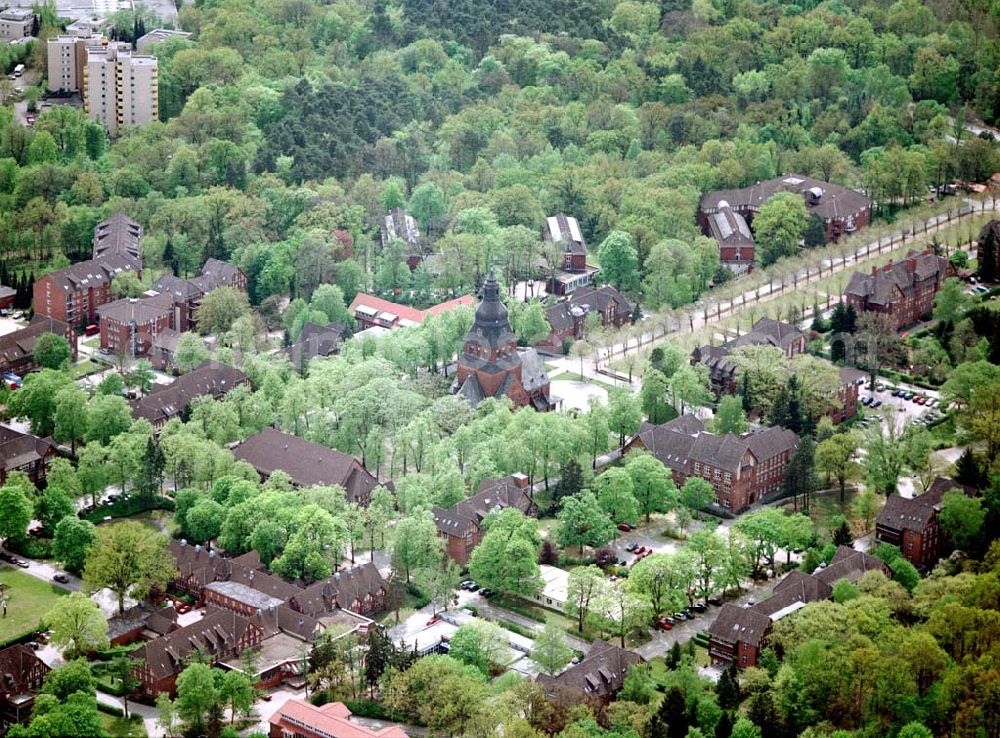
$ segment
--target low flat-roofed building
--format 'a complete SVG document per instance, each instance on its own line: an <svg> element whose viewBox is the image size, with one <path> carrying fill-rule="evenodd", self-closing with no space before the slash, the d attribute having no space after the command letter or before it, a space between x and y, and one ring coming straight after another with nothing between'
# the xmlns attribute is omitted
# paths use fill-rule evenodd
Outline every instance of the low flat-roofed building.
<svg viewBox="0 0 1000 738"><path fill-rule="evenodd" d="M525 598L542 606L559 612L563 611L567 599L568 589L569 573L560 568L543 564L539 566L543 587L540 593L536 596L529 596Z"/></svg>
<svg viewBox="0 0 1000 738"><path fill-rule="evenodd" d="M192 33L179 30L157 28L147 33L136 40L136 50L141 54L147 54L151 53L151 47L155 44L174 38L186 40L191 39Z"/></svg>

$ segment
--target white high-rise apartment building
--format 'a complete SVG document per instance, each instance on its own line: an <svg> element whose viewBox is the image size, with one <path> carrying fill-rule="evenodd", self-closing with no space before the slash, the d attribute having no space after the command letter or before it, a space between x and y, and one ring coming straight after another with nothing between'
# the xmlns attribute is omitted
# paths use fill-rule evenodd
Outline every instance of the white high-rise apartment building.
<svg viewBox="0 0 1000 738"><path fill-rule="evenodd" d="M100 35L90 36L81 36L73 34L61 34L47 40L47 63L48 89L52 92L80 92L83 85L83 72L86 62L86 50L88 46L97 46L106 42Z"/></svg>
<svg viewBox="0 0 1000 738"><path fill-rule="evenodd" d="M86 50L86 61L83 76L83 86L84 110L90 118L101 120L110 134L114 135L127 127L145 124L158 119L158 92L157 59L152 56L137 54L128 43L114 42L106 45L87 45Z"/></svg>

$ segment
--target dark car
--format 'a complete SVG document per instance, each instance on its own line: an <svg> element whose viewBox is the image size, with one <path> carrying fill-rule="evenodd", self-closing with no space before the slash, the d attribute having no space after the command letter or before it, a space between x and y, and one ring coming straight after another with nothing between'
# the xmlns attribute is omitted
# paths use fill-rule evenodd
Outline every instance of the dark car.
<svg viewBox="0 0 1000 738"><path fill-rule="evenodd" d="M707 609L706 605L699 603L694 603L689 609L699 613L705 612Z"/></svg>
<svg viewBox="0 0 1000 738"><path fill-rule="evenodd" d="M466 589L471 592L475 592L479 590L480 586L474 582L471 582L470 586Z"/></svg>
<svg viewBox="0 0 1000 738"><path fill-rule="evenodd" d="M689 607L683 611L687 618L692 620L696 617L697 613L693 609Z"/></svg>
<svg viewBox="0 0 1000 738"><path fill-rule="evenodd" d="M883 404L882 400L877 400L871 404L873 408L877 408L879 407Z"/></svg>
<svg viewBox="0 0 1000 738"><path fill-rule="evenodd" d="M27 644L31 649L36 651L40 649L41 648L41 644L35 641L31 641Z"/></svg>
<svg viewBox="0 0 1000 738"><path fill-rule="evenodd" d="M69 578L66 574L62 573L57 573L53 576L53 580L59 583L65 584L69 583Z"/></svg>
<svg viewBox="0 0 1000 738"><path fill-rule="evenodd" d="M723 604L721 599L714 597L710 597L707 601L710 605L714 606L719 607Z"/></svg>
<svg viewBox="0 0 1000 738"><path fill-rule="evenodd" d="M491 589L485 588L480 590L479 594L485 598L490 598L495 594Z"/></svg>
<svg viewBox="0 0 1000 738"><path fill-rule="evenodd" d="M628 552L634 552L638 548L638 544L633 542L633 543L628 544L624 549Z"/></svg>
<svg viewBox="0 0 1000 738"><path fill-rule="evenodd" d="M29 564L26 560L17 559L15 562L16 566L21 567L19 568L25 569L29 568Z"/></svg>

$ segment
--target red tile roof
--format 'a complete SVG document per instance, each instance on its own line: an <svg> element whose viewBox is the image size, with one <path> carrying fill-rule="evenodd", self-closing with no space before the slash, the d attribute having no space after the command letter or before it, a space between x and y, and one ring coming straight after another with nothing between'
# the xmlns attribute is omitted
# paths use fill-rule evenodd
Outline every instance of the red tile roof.
<svg viewBox="0 0 1000 738"><path fill-rule="evenodd" d="M291 732L307 735L311 733L337 738L408 738L407 734L397 726L390 726L378 731L372 730L364 726L350 721L351 712L344 704L336 702L317 707L300 700L290 699L269 719L272 725L292 728Z"/></svg>
<svg viewBox="0 0 1000 738"><path fill-rule="evenodd" d="M392 313L402 320L408 320L418 324L422 322L428 316L437 315L460 306L474 307L475 302L473 296L466 295L432 306L424 311L408 306L396 303L365 293L358 293L353 300L349 309L353 315L359 306L364 306L380 312Z"/></svg>

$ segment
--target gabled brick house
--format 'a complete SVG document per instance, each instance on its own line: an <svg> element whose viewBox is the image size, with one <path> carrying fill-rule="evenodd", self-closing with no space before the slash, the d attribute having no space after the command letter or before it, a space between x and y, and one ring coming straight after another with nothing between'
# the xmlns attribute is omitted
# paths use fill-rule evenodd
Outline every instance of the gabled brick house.
<svg viewBox="0 0 1000 738"><path fill-rule="evenodd" d="M4 484L9 473L16 471L25 473L37 487L44 483L50 461L59 455L56 445L51 437L42 438L28 433L22 433L6 426L0 426L0 487Z"/></svg>
<svg viewBox="0 0 1000 738"><path fill-rule="evenodd" d="M538 511L531 494L528 478L522 474L516 474L498 479L483 479L476 494L455 504L451 508L431 507L439 537L444 538L446 554L461 567L466 567L473 551L482 540L484 533L482 522L487 515L494 510L514 507L529 516Z"/></svg>
<svg viewBox="0 0 1000 738"><path fill-rule="evenodd" d="M29 721L34 704L35 696L41 691L45 677L52 670L27 646L22 644L8 647L0 651L0 734L4 734L11 725L25 723Z"/></svg>
<svg viewBox="0 0 1000 738"><path fill-rule="evenodd" d="M879 559L847 546L840 546L828 566L819 568L811 576L799 571L792 571L776 584L770 597L750 607L742 607L729 603L725 604L708 630L709 638L709 655L713 665L735 664L741 668L757 666L761 651L768 646L774 622L812 603L830 598L835 584L843 579L855 583L868 571L880 571L888 577L892 575L887 565Z"/></svg>
<svg viewBox="0 0 1000 738"><path fill-rule="evenodd" d="M549 335L537 345L561 351L567 339L581 340L586 337L587 317L593 313L598 313L602 327L620 327L630 320L633 307L630 301L617 290L609 285L604 285L599 288L581 287L572 292L569 297L547 308L546 319L551 329Z"/></svg>
<svg viewBox="0 0 1000 738"><path fill-rule="evenodd" d="M938 477L927 491L913 498L904 498L898 495L891 495L878 515L876 522L876 541L897 546L901 551L903 556L919 570L924 571L931 569L948 549L949 542L941 527L938 517L945 494L952 490L958 490L969 496L977 495L975 490L950 479Z"/></svg>
<svg viewBox="0 0 1000 738"><path fill-rule="evenodd" d="M625 453L637 449L645 449L671 471L675 484L680 488L689 477L701 477L712 485L717 506L733 512L741 512L768 495L780 490L785 470L797 446L798 437L786 428L774 427L738 436L732 433L719 436L708 432L702 422L693 415L685 415L658 426L644 424L637 435L625 446Z"/></svg>
<svg viewBox="0 0 1000 738"><path fill-rule="evenodd" d="M73 327L67 323L41 315L34 315L28 326L0 337L0 374L9 372L22 377L39 367L34 355L35 346L39 338L46 333L63 336L69 342L72 352L72 358L75 363L78 355L77 335Z"/></svg>
<svg viewBox="0 0 1000 738"><path fill-rule="evenodd" d="M561 262L549 265L549 277L546 288L548 292L560 295L568 295L578 289L592 284L595 276L600 270L587 264L587 246L576 218L561 213L547 218L543 230L543 241L550 246L562 246Z"/></svg>
<svg viewBox="0 0 1000 738"><path fill-rule="evenodd" d="M169 385L154 385L150 392L132 403L132 413L135 418L144 418L152 424L154 430L159 430L172 418L180 416L195 398L206 396L219 400L238 386L250 386L250 380L243 372L229 365L209 360L190 372L180 377Z"/></svg>
<svg viewBox="0 0 1000 738"><path fill-rule="evenodd" d="M567 690L585 695L605 704L612 701L621 689L630 668L645 661L638 653L612 645L601 639L595 639L583 659L556 676L538 674L537 681L550 696L560 690Z"/></svg>
<svg viewBox="0 0 1000 738"><path fill-rule="evenodd" d="M932 312L935 296L945 279L955 275L955 270L946 257L935 255L930 247L923 252L909 251L903 260L895 263L890 261L882 267L873 266L869 275L857 271L852 274L845 291L845 300L860 314L867 312L889 315L896 330L915 323Z"/></svg>

